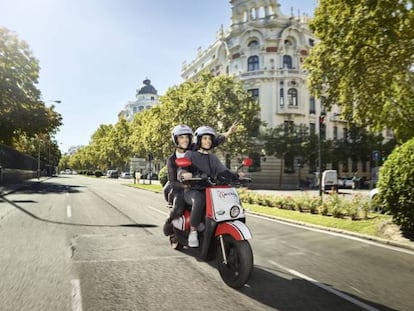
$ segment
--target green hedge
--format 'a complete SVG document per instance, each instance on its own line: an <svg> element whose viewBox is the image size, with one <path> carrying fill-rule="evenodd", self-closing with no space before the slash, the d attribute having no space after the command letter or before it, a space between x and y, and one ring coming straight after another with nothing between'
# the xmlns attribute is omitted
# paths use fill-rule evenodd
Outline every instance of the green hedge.
<svg viewBox="0 0 414 311"><path fill-rule="evenodd" d="M401 226L403 230L414 232L414 138L413 138L397 148L396 147L380 169L378 187L379 189L378 200L384 209L388 211L392 214L394 222Z"/></svg>

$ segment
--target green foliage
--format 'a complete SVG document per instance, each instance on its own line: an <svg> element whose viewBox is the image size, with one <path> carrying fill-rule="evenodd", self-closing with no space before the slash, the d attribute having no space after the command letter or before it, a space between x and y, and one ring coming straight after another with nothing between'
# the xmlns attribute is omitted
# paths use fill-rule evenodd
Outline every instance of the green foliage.
<svg viewBox="0 0 414 311"><path fill-rule="evenodd" d="M395 148L380 170L378 186L379 190L379 198L381 205L393 215L393 220L403 228L412 232L414 232L414 149L414 138L413 138L397 148Z"/></svg>
<svg viewBox="0 0 414 311"><path fill-rule="evenodd" d="M312 50L304 65L309 71L309 84L312 93L317 96L322 96L326 97L325 106L328 108L336 104L342 107L342 113L346 120L351 121L363 126L368 125L374 129L381 130L385 127L393 129L400 141L405 141L414 136L414 75L413 71L414 47L414 32L412 31L414 23L414 12L412 8L412 1L404 0L370 1L320 0L316 9L314 18L310 26L320 41Z"/></svg>
<svg viewBox="0 0 414 311"><path fill-rule="evenodd" d="M325 197L323 201L317 196L311 196L306 194L292 197L266 194L250 191L246 189L240 188L238 192L241 201L245 203L291 211L297 211L302 213L319 214L325 216L331 216L335 218L347 218L353 220L369 219L370 203L367 199L357 195L351 200L337 194L336 193Z"/></svg>
<svg viewBox="0 0 414 311"><path fill-rule="evenodd" d="M162 186L165 186L166 182L167 184L168 179L168 175L167 166L165 166L161 168L159 172L159 180Z"/></svg>
<svg viewBox="0 0 414 311"><path fill-rule="evenodd" d="M170 88L165 95L160 98L160 105L142 113L136 115L132 123L132 133L130 141L134 154L144 155L151 151L157 159L164 159L170 155L174 147L171 140L171 129L178 124L187 124L195 130L198 126L207 125L214 127L218 133L226 132L234 121L239 120L240 124L237 133L228 140L223 148L226 154L234 155L246 153L251 149L250 138L255 135L260 124L258 103L252 100L248 93L244 91L242 85L232 77L226 76L220 76L214 77L205 73L198 81L187 81L178 86Z"/></svg>
<svg viewBox="0 0 414 311"><path fill-rule="evenodd" d="M39 74L39 66L38 61L32 54L26 42L18 39L18 37L7 29L0 27L0 133L0 142L12 146L19 143L19 139L23 136L30 138L40 134L46 134L50 135L56 133L58 127L62 125L62 116L54 110L54 106L46 107L44 102L40 100L41 94L37 87ZM25 145L20 141L20 150L26 152ZM31 147L30 142L29 144L27 150Z"/></svg>

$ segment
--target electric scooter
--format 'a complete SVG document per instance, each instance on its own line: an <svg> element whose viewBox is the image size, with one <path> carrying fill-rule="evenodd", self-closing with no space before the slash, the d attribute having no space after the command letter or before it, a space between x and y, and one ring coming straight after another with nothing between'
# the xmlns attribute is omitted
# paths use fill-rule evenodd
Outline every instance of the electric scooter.
<svg viewBox="0 0 414 311"><path fill-rule="evenodd" d="M222 179L213 181L210 177L185 179L192 187L203 188L206 193L206 215L204 224L205 228L198 234L200 245L200 258L207 261L217 260L218 269L222 279L229 286L233 288L238 288L242 286L249 280L253 267L253 255L251 247L248 240L252 238L252 234L246 224L245 212L242 206L241 201L236 190L237 187L249 182L251 178L240 178L238 181ZM182 216L172 221L172 231L169 237L171 246L175 249L179 250L187 246L187 240L190 230L190 212L187 208ZM176 162L179 167L186 167L191 165L191 160L184 158L179 158ZM244 166L249 166L253 163L251 159L244 159L240 168Z"/></svg>

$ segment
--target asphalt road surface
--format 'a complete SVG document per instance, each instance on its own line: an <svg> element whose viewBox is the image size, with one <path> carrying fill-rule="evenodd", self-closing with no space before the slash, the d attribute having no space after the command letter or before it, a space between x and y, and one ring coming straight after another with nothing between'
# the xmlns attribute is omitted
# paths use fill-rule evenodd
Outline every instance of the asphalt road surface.
<svg viewBox="0 0 414 311"><path fill-rule="evenodd" d="M249 214L247 221L253 235L252 244L255 265L250 282L239 290L231 289L222 282L214 262L207 263L197 260L197 251L190 249L175 251L169 247L168 239L162 235L162 225L168 213L162 195L125 186L126 180L98 179L79 176L63 176L36 183L0 198L0 310L100 310L300 310L414 310L414 252L359 239L293 225Z"/></svg>

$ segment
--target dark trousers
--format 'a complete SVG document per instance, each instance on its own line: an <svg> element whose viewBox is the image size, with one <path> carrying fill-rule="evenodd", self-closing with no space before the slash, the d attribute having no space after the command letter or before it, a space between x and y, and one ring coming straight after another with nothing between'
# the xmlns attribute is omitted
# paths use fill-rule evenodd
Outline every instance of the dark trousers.
<svg viewBox="0 0 414 311"><path fill-rule="evenodd" d="M186 190L184 193L184 202L192 206L190 221L190 225L194 227L196 227L199 225L203 218L205 213L205 192L203 189L202 191L198 190L190 189L191 190Z"/></svg>
<svg viewBox="0 0 414 311"><path fill-rule="evenodd" d="M173 191L173 207L170 213L170 220L172 220L181 216L182 216L186 207L184 199L184 191Z"/></svg>

